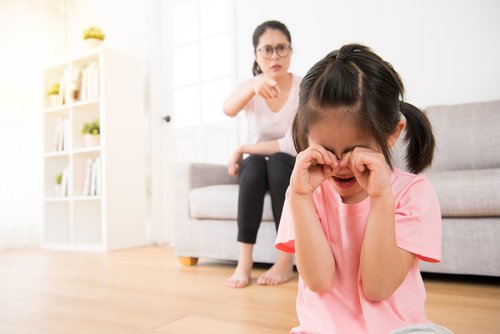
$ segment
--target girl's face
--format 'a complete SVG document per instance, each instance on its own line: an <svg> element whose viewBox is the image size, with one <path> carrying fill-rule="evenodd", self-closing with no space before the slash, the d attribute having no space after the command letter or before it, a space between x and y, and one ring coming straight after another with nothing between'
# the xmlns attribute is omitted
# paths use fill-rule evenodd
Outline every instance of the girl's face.
<svg viewBox="0 0 500 334"><path fill-rule="evenodd" d="M342 116L342 111L340 111L341 117L332 116L321 120L311 125L309 129L309 133L308 137L309 145L316 144L321 146L335 155L340 162L343 155L357 147L364 147L375 151L379 151L378 146L373 139L368 136L355 126L353 121L348 120L347 116ZM332 185L337 193L342 197L343 202L348 204L360 202L367 197L367 193L359 184L356 180L352 171L349 167L340 167L333 171L333 176L330 180Z"/></svg>
<svg viewBox="0 0 500 334"><path fill-rule="evenodd" d="M259 43L256 48L255 53L256 61L264 75L268 76L274 79L276 79L288 73L289 65L290 67L291 52L292 52L290 44L286 36L280 30L272 29L268 29L259 37Z"/></svg>

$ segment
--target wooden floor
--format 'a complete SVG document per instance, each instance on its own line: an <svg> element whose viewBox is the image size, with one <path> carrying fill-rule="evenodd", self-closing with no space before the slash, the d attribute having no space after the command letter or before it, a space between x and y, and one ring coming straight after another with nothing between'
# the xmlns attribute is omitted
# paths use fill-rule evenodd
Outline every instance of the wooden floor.
<svg viewBox="0 0 500 334"><path fill-rule="evenodd" d="M107 253L75 253L34 250L17 251L0 253L0 333L11 334L49 333L54 334L104 334L155 333L189 334L193 333L270 334L285 333L297 323L295 312L296 279L279 287L267 287L255 285L255 279L250 287L243 289L227 289L223 283L233 270L233 264L201 260L196 267L180 267L171 247L148 247ZM449 328L456 333L500 333L500 283L499 279L474 281L457 277L451 278L425 278L428 294L427 312L430 319ZM261 268L254 270L254 277L265 269Z"/></svg>

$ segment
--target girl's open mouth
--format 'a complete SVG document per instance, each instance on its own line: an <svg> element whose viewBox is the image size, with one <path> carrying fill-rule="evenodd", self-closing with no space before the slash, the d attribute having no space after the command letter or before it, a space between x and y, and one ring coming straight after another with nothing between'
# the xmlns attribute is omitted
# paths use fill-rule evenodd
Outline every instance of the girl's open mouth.
<svg viewBox="0 0 500 334"><path fill-rule="evenodd" d="M355 184L356 182L356 181L355 177L343 178L333 176L332 178L337 186L344 189L349 188Z"/></svg>

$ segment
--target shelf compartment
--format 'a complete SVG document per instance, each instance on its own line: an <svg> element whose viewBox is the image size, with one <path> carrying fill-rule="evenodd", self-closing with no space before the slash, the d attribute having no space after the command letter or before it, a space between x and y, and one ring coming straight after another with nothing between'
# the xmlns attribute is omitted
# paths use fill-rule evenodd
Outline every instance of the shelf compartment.
<svg viewBox="0 0 500 334"><path fill-rule="evenodd" d="M73 60L72 64L72 68L79 71L80 75L81 90L79 92L77 103L81 103L94 100L100 96L100 65L100 58L98 52L94 52L83 56L77 59Z"/></svg>
<svg viewBox="0 0 500 334"><path fill-rule="evenodd" d="M61 201L62 202L45 202L45 211L44 209L45 218L44 239L46 244L67 244L71 242L70 203Z"/></svg>
<svg viewBox="0 0 500 334"><path fill-rule="evenodd" d="M44 108L51 108L56 107L51 105L49 97L47 93L49 89L52 85L56 83L60 83L63 74L65 69L69 67L69 63L62 63L49 68L44 71Z"/></svg>
<svg viewBox="0 0 500 334"><path fill-rule="evenodd" d="M102 232L101 209L101 200L81 200L73 202L74 218L74 239L73 241L75 245L102 245Z"/></svg>
<svg viewBox="0 0 500 334"><path fill-rule="evenodd" d="M77 106L73 106L73 124L72 128L73 134L73 140L72 147L76 149L86 148L83 135L81 133L82 128L84 123L93 121L98 120L100 121L100 105L97 101L93 103L82 103Z"/></svg>
<svg viewBox="0 0 500 334"><path fill-rule="evenodd" d="M68 151L71 147L71 132L69 109L67 108L60 108L50 112L45 113L44 122L44 152L47 153L61 152ZM63 141L67 141L65 145L58 145L58 138L59 134L63 136ZM64 130L65 124L66 121L66 130Z"/></svg>
<svg viewBox="0 0 500 334"><path fill-rule="evenodd" d="M100 150L90 150L92 151L81 152L73 156L73 183L72 181L73 189L73 196L80 198L91 197L84 194L86 178L87 178L88 168L91 168L89 160L94 160L100 157ZM92 181L89 178L88 182ZM98 192L100 193L101 188Z"/></svg>
<svg viewBox="0 0 500 334"><path fill-rule="evenodd" d="M70 181L71 179L71 171L69 167L69 155L63 156L52 156L45 159L45 180L44 184L45 184L44 194L45 198L57 198L62 199L66 197L71 195L72 185ZM58 174L63 172L66 167L68 167L67 177L68 183L67 196L61 196L57 193L56 188L57 182L56 182Z"/></svg>

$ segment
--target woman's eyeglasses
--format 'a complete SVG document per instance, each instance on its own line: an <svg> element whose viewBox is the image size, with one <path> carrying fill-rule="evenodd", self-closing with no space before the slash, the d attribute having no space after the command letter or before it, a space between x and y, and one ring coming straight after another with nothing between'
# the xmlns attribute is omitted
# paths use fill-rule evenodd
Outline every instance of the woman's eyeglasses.
<svg viewBox="0 0 500 334"><path fill-rule="evenodd" d="M284 44L280 44L275 47L269 46L264 46L262 47L257 50L261 57L267 59L271 58L275 51L278 56L283 58L288 56L290 52L291 48L291 46Z"/></svg>

